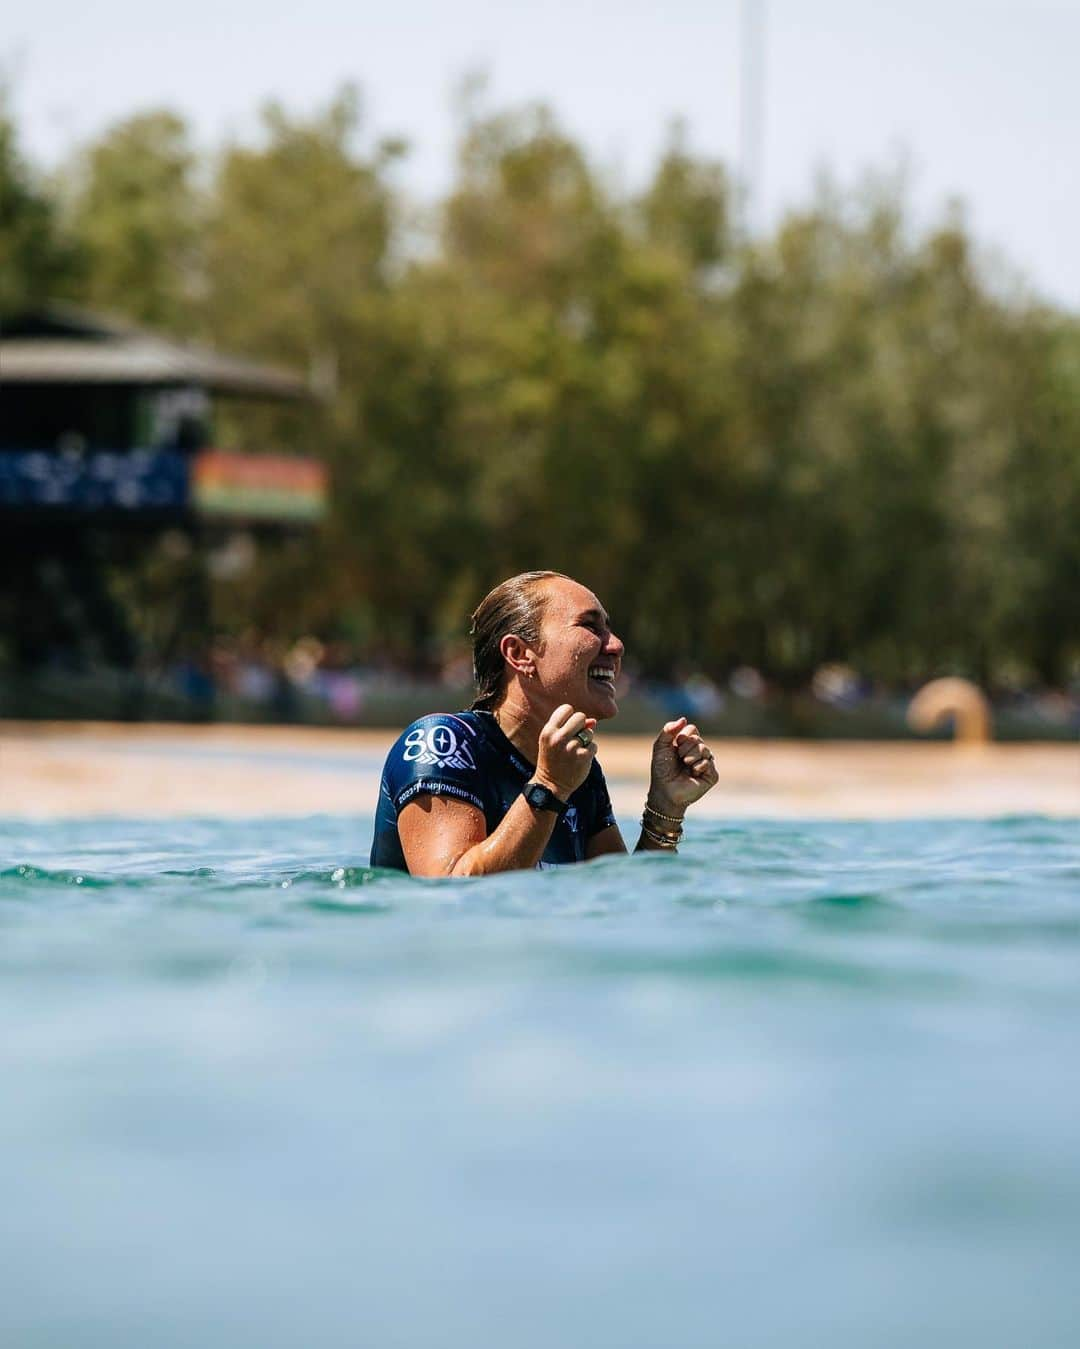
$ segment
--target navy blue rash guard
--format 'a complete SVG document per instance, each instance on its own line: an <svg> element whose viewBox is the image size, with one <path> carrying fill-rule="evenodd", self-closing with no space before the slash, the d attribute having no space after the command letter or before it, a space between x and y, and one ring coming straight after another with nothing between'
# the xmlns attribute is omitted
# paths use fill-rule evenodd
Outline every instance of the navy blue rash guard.
<svg viewBox="0 0 1080 1349"><path fill-rule="evenodd" d="M382 775L370 865L407 871L396 820L403 807L419 794L446 795L471 803L484 813L488 834L495 830L534 771L534 766L518 752L490 713L471 711L454 714L433 714L417 720L397 739L387 758ZM616 822L600 764L594 761L585 782L572 794L566 814L557 821L539 866L545 867L583 861L588 839Z"/></svg>

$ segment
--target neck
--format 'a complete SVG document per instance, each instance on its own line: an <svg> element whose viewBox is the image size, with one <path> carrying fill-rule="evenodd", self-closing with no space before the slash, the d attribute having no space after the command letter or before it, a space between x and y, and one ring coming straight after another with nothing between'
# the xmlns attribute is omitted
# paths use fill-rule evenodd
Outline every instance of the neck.
<svg viewBox="0 0 1080 1349"><path fill-rule="evenodd" d="M509 689L502 696L499 702L490 709L500 728L517 750L533 764L538 763L539 735L547 719L527 704L513 689Z"/></svg>

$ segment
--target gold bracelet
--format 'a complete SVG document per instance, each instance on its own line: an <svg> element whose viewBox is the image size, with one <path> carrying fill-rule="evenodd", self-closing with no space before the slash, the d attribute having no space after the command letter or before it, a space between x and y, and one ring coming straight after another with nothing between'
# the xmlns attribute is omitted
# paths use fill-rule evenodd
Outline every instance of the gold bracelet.
<svg viewBox="0 0 1080 1349"><path fill-rule="evenodd" d="M649 830L650 834L658 834L659 838L666 839L670 843L677 843L682 837L682 830L659 830L650 824L646 817L642 816L642 826L643 830Z"/></svg>
<svg viewBox="0 0 1080 1349"><path fill-rule="evenodd" d="M682 825L684 817L674 817L663 814L653 808L646 802L644 810L656 819L666 823L674 824L680 826Z"/></svg>
<svg viewBox="0 0 1080 1349"><path fill-rule="evenodd" d="M641 831L643 835L661 849L665 850L676 851L678 844L678 838L671 836L662 835L652 830L643 822L641 826Z"/></svg>
<svg viewBox="0 0 1080 1349"><path fill-rule="evenodd" d="M647 828L663 837L677 843L682 836L684 831L681 825L677 825L674 829L667 829L653 824L648 820L647 816L644 812L641 819L641 824L643 828Z"/></svg>
<svg viewBox="0 0 1080 1349"><path fill-rule="evenodd" d="M683 834L683 823L681 819L661 815L646 806L642 816L642 824L646 823L647 817L651 817L652 821L658 820L664 822L659 824L654 823L650 825L659 833L677 838ZM674 828L666 828L665 824L674 826Z"/></svg>

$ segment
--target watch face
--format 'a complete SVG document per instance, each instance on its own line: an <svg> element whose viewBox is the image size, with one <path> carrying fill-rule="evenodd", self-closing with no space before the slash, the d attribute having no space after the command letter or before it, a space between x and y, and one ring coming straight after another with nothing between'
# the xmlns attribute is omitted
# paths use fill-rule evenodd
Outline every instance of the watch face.
<svg viewBox="0 0 1080 1349"><path fill-rule="evenodd" d="M535 808L549 810L561 816L566 809L566 805L550 791L539 783L529 783L523 790L523 794L530 805Z"/></svg>

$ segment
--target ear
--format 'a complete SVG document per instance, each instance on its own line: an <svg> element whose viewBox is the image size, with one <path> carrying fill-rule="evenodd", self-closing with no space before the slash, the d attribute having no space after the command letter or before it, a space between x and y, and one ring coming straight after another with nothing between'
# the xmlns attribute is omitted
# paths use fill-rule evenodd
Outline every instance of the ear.
<svg viewBox="0 0 1080 1349"><path fill-rule="evenodd" d="M530 677L534 672L534 652L517 634L507 634L500 641L499 650L510 671L524 677Z"/></svg>

